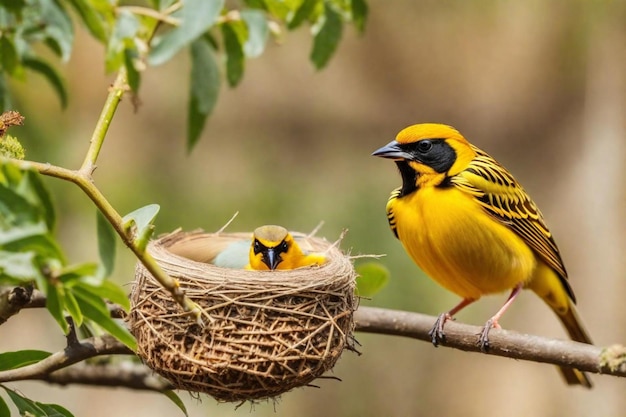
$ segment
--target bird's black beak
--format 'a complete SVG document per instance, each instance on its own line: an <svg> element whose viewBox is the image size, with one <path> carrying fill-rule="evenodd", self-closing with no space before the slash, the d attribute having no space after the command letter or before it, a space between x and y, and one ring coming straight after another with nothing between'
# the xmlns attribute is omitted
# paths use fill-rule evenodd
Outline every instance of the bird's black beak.
<svg viewBox="0 0 626 417"><path fill-rule="evenodd" d="M263 262L267 265L270 270L275 270L282 260L279 253L276 252L275 248L268 248L266 252L263 253L263 257L262 258Z"/></svg>
<svg viewBox="0 0 626 417"><path fill-rule="evenodd" d="M399 143L395 140L382 147L372 153L372 156L376 156L391 159L397 160L401 160L412 159L412 156L401 148Z"/></svg>

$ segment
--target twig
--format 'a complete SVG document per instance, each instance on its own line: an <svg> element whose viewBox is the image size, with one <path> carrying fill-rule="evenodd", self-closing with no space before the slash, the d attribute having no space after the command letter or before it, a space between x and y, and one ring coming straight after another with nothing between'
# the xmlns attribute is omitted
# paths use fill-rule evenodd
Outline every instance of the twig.
<svg viewBox="0 0 626 417"><path fill-rule="evenodd" d="M487 354L511 358L577 368L582 371L617 376L626 377L626 363L624 349L606 348L571 341L552 339L493 328L489 334L490 345ZM408 337L430 342L432 336L428 334L434 324L436 317L416 313L368 307L360 307L355 313L356 331ZM455 322L447 322L445 329L445 341L440 345L472 352L480 352L480 346L476 343L482 328Z"/></svg>

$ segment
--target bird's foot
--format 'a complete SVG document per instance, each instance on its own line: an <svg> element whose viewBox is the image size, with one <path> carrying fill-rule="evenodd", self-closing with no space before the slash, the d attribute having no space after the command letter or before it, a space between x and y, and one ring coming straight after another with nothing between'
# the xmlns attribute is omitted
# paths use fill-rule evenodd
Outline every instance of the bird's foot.
<svg viewBox="0 0 626 417"><path fill-rule="evenodd" d="M446 321L452 319L452 316L448 313L441 313L438 317L432 329L430 330L429 335L432 343L436 348L441 342L445 341L445 334L443 330Z"/></svg>
<svg viewBox="0 0 626 417"><path fill-rule="evenodd" d="M490 346L489 338L488 337L489 333L492 328L500 328L498 321L493 318L486 322L481 332L478 340L478 344L482 352L487 352Z"/></svg>

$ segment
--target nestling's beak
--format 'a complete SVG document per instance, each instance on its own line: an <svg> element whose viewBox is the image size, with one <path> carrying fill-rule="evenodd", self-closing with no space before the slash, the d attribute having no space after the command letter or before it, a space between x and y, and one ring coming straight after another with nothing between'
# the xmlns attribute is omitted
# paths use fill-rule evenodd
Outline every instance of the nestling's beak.
<svg viewBox="0 0 626 417"><path fill-rule="evenodd" d="M275 248L269 248L264 252L262 256L262 261L267 265L270 270L275 270L282 260L280 254L277 253Z"/></svg>
<svg viewBox="0 0 626 417"><path fill-rule="evenodd" d="M412 156L408 153L401 149L399 143L394 140L377 150L372 153L372 156L376 156L390 159L399 160L403 160L412 159Z"/></svg>

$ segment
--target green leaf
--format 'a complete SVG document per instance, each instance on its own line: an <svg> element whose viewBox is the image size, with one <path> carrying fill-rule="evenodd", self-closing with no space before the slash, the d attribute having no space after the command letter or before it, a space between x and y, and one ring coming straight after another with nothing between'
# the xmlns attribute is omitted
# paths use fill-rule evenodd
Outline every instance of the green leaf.
<svg viewBox="0 0 626 417"><path fill-rule="evenodd" d="M138 92L141 79L141 74L137 69L135 65L135 61L137 58L137 51L133 49L126 49L124 52L124 64L127 71L127 78L128 84L133 92L136 93Z"/></svg>
<svg viewBox="0 0 626 417"><path fill-rule="evenodd" d="M20 395L16 392L12 390L3 387L9 396L12 401L18 409L21 416L28 416L41 417L46 416L45 412L33 401L27 398Z"/></svg>
<svg viewBox="0 0 626 417"><path fill-rule="evenodd" d="M188 116L188 124L187 147L188 151L191 151L199 139L206 120L211 114L215 106L221 85L219 69L215 57L213 50L209 43L204 37L195 41L191 45L191 73L190 96Z"/></svg>
<svg viewBox="0 0 626 417"><path fill-rule="evenodd" d="M67 106L67 91L65 88L65 83L57 71L46 62L36 58L25 58L23 62L24 67L39 73L48 81L61 101L61 107L65 109Z"/></svg>
<svg viewBox="0 0 626 417"><path fill-rule="evenodd" d="M287 16L291 11L289 4L284 0L264 0L265 6L269 12L279 20L286 20Z"/></svg>
<svg viewBox="0 0 626 417"><path fill-rule="evenodd" d="M104 280L101 284L96 286L84 281L77 284L77 286L93 294L117 304L121 305L124 309L128 310L130 307L130 302L128 296L122 287L110 280Z"/></svg>
<svg viewBox="0 0 626 417"><path fill-rule="evenodd" d="M149 64L155 66L162 64L172 58L176 53L196 39L214 25L224 5L224 0L186 0L183 7L176 16L181 19L180 25L176 28L164 35L160 40L152 49L149 54L148 59Z"/></svg>
<svg viewBox="0 0 626 417"><path fill-rule="evenodd" d="M45 41L57 55L61 57L62 61L66 62L70 59L74 37L74 33L71 19L65 10L58 1L47 0L38 2L41 8L40 13L43 19L42 35L45 36Z"/></svg>
<svg viewBox="0 0 626 417"><path fill-rule="evenodd" d="M104 43L107 41L107 37L105 21L98 13L92 2L88 0L69 0L69 3L72 5L87 28L92 35L101 42Z"/></svg>
<svg viewBox="0 0 626 417"><path fill-rule="evenodd" d="M9 252L0 250L0 282L13 282L17 283L28 282L37 280L40 272L35 260L36 253L32 252L21 253Z"/></svg>
<svg viewBox="0 0 626 417"><path fill-rule="evenodd" d="M76 299L75 298L72 291L65 291L65 307L70 315L74 319L74 324L78 327L82 325L84 318Z"/></svg>
<svg viewBox="0 0 626 417"><path fill-rule="evenodd" d="M49 352L38 350L22 350L20 351L8 352L0 354L0 371L2 371L19 368L25 366L41 361L52 354Z"/></svg>
<svg viewBox="0 0 626 417"><path fill-rule="evenodd" d="M102 267L99 275L106 277L110 276L114 269L115 263L115 255L116 235L112 226L99 210L96 212L97 222L98 250Z"/></svg>
<svg viewBox="0 0 626 417"><path fill-rule="evenodd" d="M74 417L74 415L62 406L55 404L46 404L38 402L36 404L46 413L45 416L50 417Z"/></svg>
<svg viewBox="0 0 626 417"><path fill-rule="evenodd" d="M330 3L325 3L324 8L323 22L319 30L314 36L314 43L310 58L314 65L318 70L326 66L336 49L342 35L343 27L343 23L340 14L334 10Z"/></svg>
<svg viewBox="0 0 626 417"><path fill-rule="evenodd" d="M0 222L6 225L10 225L30 223L40 223L45 230L40 233L44 233L48 230L44 222L40 220L40 213L29 201L16 190L16 186L6 186L0 183L0 213L4 214ZM2 239L0 236L0 244L2 244Z"/></svg>
<svg viewBox="0 0 626 417"><path fill-rule="evenodd" d="M84 316L96 323L103 328L113 336L134 351L137 347L135 339L125 327L110 317L110 314L105 302L98 296L80 287L75 287L73 291L77 302Z"/></svg>
<svg viewBox="0 0 626 417"><path fill-rule="evenodd" d="M8 37L4 36L0 36L0 69L7 73L15 76L20 66L20 61L15 45Z"/></svg>
<svg viewBox="0 0 626 417"><path fill-rule="evenodd" d="M357 295L364 297L370 297L379 292L387 283L390 277L390 272L385 266L378 262L369 262L357 266L356 269L358 275L357 282Z"/></svg>
<svg viewBox="0 0 626 417"><path fill-rule="evenodd" d="M3 398L0 397L0 417L11 417L10 409L9 409L7 404L6 403Z"/></svg>
<svg viewBox="0 0 626 417"><path fill-rule="evenodd" d="M49 231L54 229L56 221L55 213L50 194L44 185L41 179L41 175L31 169L24 172L23 180L20 184L20 191L23 196L25 196L32 205L40 210L42 216L45 221Z"/></svg>
<svg viewBox="0 0 626 417"><path fill-rule="evenodd" d="M62 287L58 287L47 282L44 288L41 289L46 296L46 307L52 316L59 325L65 334L67 334L69 330L69 326L66 320L64 311L65 309L65 295Z"/></svg>
<svg viewBox="0 0 626 417"><path fill-rule="evenodd" d="M317 4L320 0L303 0L299 7L295 11L288 20L287 27L290 31L300 26L314 11Z"/></svg>
<svg viewBox="0 0 626 417"><path fill-rule="evenodd" d="M227 22L222 25L222 31L224 44L226 55L226 69L227 81L231 87L235 87L242 79L244 68L244 57L243 46L232 23L231 22Z"/></svg>
<svg viewBox="0 0 626 417"><path fill-rule="evenodd" d="M262 54L265 48L269 35L269 29L265 15L262 11L256 10L242 10L241 15L243 20L246 24L248 32L248 36L243 46L244 51L246 56L253 58Z"/></svg>
<svg viewBox="0 0 626 417"><path fill-rule="evenodd" d="M181 399L175 392L171 390L166 390L168 391L161 392L169 399L183 412L186 417L188 417L188 413L186 408L185 405Z"/></svg>
<svg viewBox="0 0 626 417"><path fill-rule="evenodd" d="M55 404L47 404L33 401L21 395L14 391L2 386L18 409L20 415L31 417L75 417L67 409Z"/></svg>
<svg viewBox="0 0 626 417"><path fill-rule="evenodd" d="M139 21L135 15L130 12L122 9L118 14L112 34L107 45L105 64L106 72L109 73L116 71L125 63L125 52L127 48L134 48L134 39L137 35L137 33L141 26Z"/></svg>
<svg viewBox="0 0 626 417"><path fill-rule="evenodd" d="M57 276L57 280L61 282L66 287L71 287L80 283L86 280L93 282L93 285L100 285L103 279L97 277L99 265L91 262L78 264L65 267L58 272Z"/></svg>
<svg viewBox="0 0 626 417"><path fill-rule="evenodd" d="M134 236L134 240L141 250L144 250L153 232L153 222L160 209L160 206L156 204L150 204L125 215L123 219L125 228L135 226Z"/></svg>
<svg viewBox="0 0 626 417"><path fill-rule="evenodd" d="M352 19L356 27L359 32L363 32L365 29L365 25L369 11L367 3L363 0L351 0Z"/></svg>
<svg viewBox="0 0 626 417"><path fill-rule="evenodd" d="M15 228L7 232L0 230L0 247L5 250L13 252L27 252L32 251L36 253L38 259L43 259L47 262L54 260L58 263L63 264L65 263L64 255L56 242L47 234L24 235L21 238L12 240L8 242L1 242L8 237L14 237L19 233L27 233L32 229L30 225L19 227L19 229Z"/></svg>

